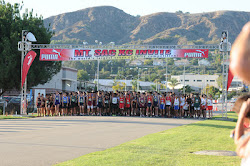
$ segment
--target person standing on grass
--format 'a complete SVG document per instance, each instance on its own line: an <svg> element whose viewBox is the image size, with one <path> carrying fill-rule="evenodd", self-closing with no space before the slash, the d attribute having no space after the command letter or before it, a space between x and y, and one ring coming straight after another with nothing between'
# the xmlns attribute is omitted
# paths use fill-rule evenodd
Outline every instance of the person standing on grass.
<svg viewBox="0 0 250 166"><path fill-rule="evenodd" d="M166 100L165 98L166 105L165 110L166 110L164 114L162 115L165 116L170 117L171 115L171 109L172 101L173 101L171 96L170 93L167 93Z"/></svg>
<svg viewBox="0 0 250 166"><path fill-rule="evenodd" d="M51 111L50 104L50 96L51 95L47 94L45 100L45 105L46 113L45 113L48 117L50 114L50 109Z"/></svg>
<svg viewBox="0 0 250 166"><path fill-rule="evenodd" d="M144 117L145 116L145 112L146 100L145 93L142 93L140 96L139 101L140 115L140 117Z"/></svg>
<svg viewBox="0 0 250 166"><path fill-rule="evenodd" d="M59 113L59 108L61 104L61 98L59 93L58 92L57 90L55 96L54 94L54 98L55 102L54 100L55 109L55 113L58 117Z"/></svg>
<svg viewBox="0 0 250 166"><path fill-rule="evenodd" d="M184 115L184 111L183 107L185 104L185 98L183 94L182 94L180 98L180 117L183 117Z"/></svg>
<svg viewBox="0 0 250 166"><path fill-rule="evenodd" d="M66 112L67 114L68 104L68 98L66 94L67 93L63 93L62 100L62 108L61 112L62 110L61 115L64 116L65 114ZM59 115L60 117L60 114Z"/></svg>
<svg viewBox="0 0 250 166"><path fill-rule="evenodd" d="M164 93L162 93L160 99L160 106L161 116L164 117L165 113L165 109L166 99Z"/></svg>
<svg viewBox="0 0 250 166"><path fill-rule="evenodd" d="M104 95L104 115L112 115L110 111L110 98L108 93Z"/></svg>
<svg viewBox="0 0 250 166"><path fill-rule="evenodd" d="M190 117L189 110L189 105L187 101L185 101L185 104L183 106L184 114L183 112L183 117L186 117L186 119L189 115Z"/></svg>
<svg viewBox="0 0 250 166"><path fill-rule="evenodd" d="M38 95L36 99L36 104L38 116L41 116L41 97L39 92Z"/></svg>
<svg viewBox="0 0 250 166"><path fill-rule="evenodd" d="M118 98L116 93L113 93L112 100L112 105L111 103L112 107L112 111L111 114L116 115L118 115Z"/></svg>
<svg viewBox="0 0 250 166"><path fill-rule="evenodd" d="M154 106L153 104L154 110L154 116L157 117L159 116L159 110L158 112L159 104L159 96L158 92L155 91L154 94L153 100Z"/></svg>
<svg viewBox="0 0 250 166"><path fill-rule="evenodd" d="M132 101L131 115L132 116L136 116L137 104L137 96L136 92L133 92L132 95L132 99L131 103Z"/></svg>
<svg viewBox="0 0 250 166"><path fill-rule="evenodd" d="M82 91L81 93L80 91L80 96L78 98L78 103L80 110L80 115L84 115L84 108L85 102L85 98Z"/></svg>
<svg viewBox="0 0 250 166"><path fill-rule="evenodd" d="M150 91L147 96L147 103L146 108L147 106L146 111L146 116L148 117L152 117L152 105L153 99L152 94Z"/></svg>
<svg viewBox="0 0 250 166"><path fill-rule="evenodd" d="M45 98L43 93L41 96L41 111L43 115L40 116L45 116Z"/></svg>
<svg viewBox="0 0 250 166"><path fill-rule="evenodd" d="M119 107L121 115L123 115L124 117L125 112L124 111L125 103L124 105L125 101L125 98L123 93L121 93L119 100Z"/></svg>
<svg viewBox="0 0 250 166"><path fill-rule="evenodd" d="M125 114L126 116L130 116L131 100L131 98L128 91L126 94L125 101L126 99L125 110Z"/></svg>
<svg viewBox="0 0 250 166"><path fill-rule="evenodd" d="M103 103L103 99L102 94L99 90L97 98L97 114L95 114L101 116L102 115L102 111L104 104Z"/></svg>
<svg viewBox="0 0 250 166"><path fill-rule="evenodd" d="M203 116L204 120L206 117L206 113L207 101L206 96L207 95L203 94L201 100L201 112Z"/></svg>
<svg viewBox="0 0 250 166"><path fill-rule="evenodd" d="M201 107L201 100L198 94L197 93L194 97L194 109L195 113L197 116L197 118L200 118L200 113L201 115L200 111L201 113L200 105Z"/></svg>
<svg viewBox="0 0 250 166"><path fill-rule="evenodd" d="M77 115L76 109L77 107L77 96L76 92L72 92L71 101L71 108L72 106L71 111L71 115L72 113L72 111L74 115Z"/></svg>
<svg viewBox="0 0 250 166"><path fill-rule="evenodd" d="M93 108L92 96L91 92L88 92L87 95L87 114L88 116L92 113L90 112L94 109Z"/></svg>
<svg viewBox="0 0 250 166"><path fill-rule="evenodd" d="M212 118L213 102L212 101L212 95L210 94L207 100L208 116L209 119Z"/></svg>

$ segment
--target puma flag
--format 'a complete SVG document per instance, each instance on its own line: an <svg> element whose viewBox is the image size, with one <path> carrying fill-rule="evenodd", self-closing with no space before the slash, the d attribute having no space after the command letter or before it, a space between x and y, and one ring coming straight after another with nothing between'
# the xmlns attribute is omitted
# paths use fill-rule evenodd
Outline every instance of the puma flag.
<svg viewBox="0 0 250 166"><path fill-rule="evenodd" d="M234 76L231 71L229 67L228 73L228 77L227 88L227 92L229 88L234 77Z"/></svg>
<svg viewBox="0 0 250 166"><path fill-rule="evenodd" d="M22 86L21 86L22 88L24 83L29 69L36 56L36 53L33 51L29 51L26 55L23 63L22 76Z"/></svg>

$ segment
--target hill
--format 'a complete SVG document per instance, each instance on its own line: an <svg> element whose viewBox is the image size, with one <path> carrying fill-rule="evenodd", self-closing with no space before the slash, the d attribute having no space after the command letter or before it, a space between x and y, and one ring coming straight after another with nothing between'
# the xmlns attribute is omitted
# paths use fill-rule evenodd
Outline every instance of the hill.
<svg viewBox="0 0 250 166"><path fill-rule="evenodd" d="M144 16L132 16L117 8L109 6L102 6L98 7L88 8L68 13L64 13L59 15L50 17L44 20L45 27L50 27L55 33L53 38L54 42L72 42L81 43L86 40L90 44L94 44L95 40L101 41L106 44L112 41L118 44L130 43L141 44L205 44L218 43L220 36L222 30L229 30L229 41L233 42L243 25L250 20L250 12L224 11L219 11L206 13L192 14L179 12L173 13L164 12L151 14Z"/></svg>

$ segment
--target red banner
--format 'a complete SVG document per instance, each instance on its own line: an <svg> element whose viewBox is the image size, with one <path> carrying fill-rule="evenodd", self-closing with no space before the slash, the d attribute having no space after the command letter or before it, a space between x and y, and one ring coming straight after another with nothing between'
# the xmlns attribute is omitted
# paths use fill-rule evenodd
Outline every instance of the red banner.
<svg viewBox="0 0 250 166"><path fill-rule="evenodd" d="M29 51L26 55L23 63L22 76L22 88L23 86L24 83L29 69L36 56L36 53L33 51Z"/></svg>
<svg viewBox="0 0 250 166"><path fill-rule="evenodd" d="M111 50L105 49L40 49L40 61L66 61L87 60L96 60L101 59L105 60L112 59L123 59L150 58L208 58L208 49L144 49L109 49Z"/></svg>
<svg viewBox="0 0 250 166"><path fill-rule="evenodd" d="M228 74L228 76L227 89L228 90L234 77L234 76L231 71L229 67Z"/></svg>

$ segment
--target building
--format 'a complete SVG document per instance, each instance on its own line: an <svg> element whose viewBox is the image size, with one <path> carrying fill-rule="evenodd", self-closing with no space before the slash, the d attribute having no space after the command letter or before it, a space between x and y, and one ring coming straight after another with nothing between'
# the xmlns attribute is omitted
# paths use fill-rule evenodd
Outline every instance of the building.
<svg viewBox="0 0 250 166"><path fill-rule="evenodd" d="M110 91L114 90L112 88L112 87L114 83L114 80L110 79L99 79L99 90ZM156 85L154 84L156 83L150 82L139 81L140 91L145 91L152 90L151 84L152 85ZM123 83L123 81L126 85L126 90L132 90L132 81L134 80L115 80L118 82ZM91 84L86 85L89 86L93 87L93 83ZM93 82L98 83L97 82L96 78ZM125 91L125 88L124 89Z"/></svg>
<svg viewBox="0 0 250 166"><path fill-rule="evenodd" d="M161 59L154 59L153 62L153 66L164 66L165 64L165 62Z"/></svg>
<svg viewBox="0 0 250 166"><path fill-rule="evenodd" d="M130 66L140 66L144 64L144 62L142 60L136 59L130 62Z"/></svg>
<svg viewBox="0 0 250 166"><path fill-rule="evenodd" d="M75 69L67 67L62 67L60 71L60 72L53 76L51 80L48 82L42 85L43 84L40 84L32 88L33 89L45 89L46 91L46 93L53 93L57 90L58 91L77 91L77 69Z"/></svg>
<svg viewBox="0 0 250 166"><path fill-rule="evenodd" d="M244 87L244 85L243 81L242 81L237 77L235 76L233 79L229 88L228 91L238 91L243 89Z"/></svg>
<svg viewBox="0 0 250 166"><path fill-rule="evenodd" d="M208 85L211 86L215 86L213 87L219 88L218 83L217 85L217 80L219 76L220 75L200 75L188 74L186 75L185 76L185 85L189 85L190 87L196 91L200 91L201 90ZM176 78L180 84L182 84L181 88L184 84L184 75L175 75L171 76L171 79Z"/></svg>

